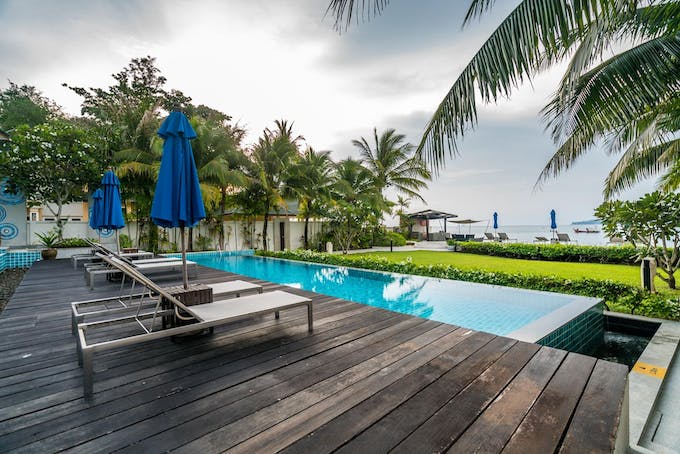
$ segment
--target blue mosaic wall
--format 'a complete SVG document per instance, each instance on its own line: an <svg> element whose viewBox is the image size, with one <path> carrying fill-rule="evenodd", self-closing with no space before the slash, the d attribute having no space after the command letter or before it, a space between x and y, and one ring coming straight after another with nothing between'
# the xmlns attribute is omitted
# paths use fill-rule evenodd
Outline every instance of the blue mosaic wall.
<svg viewBox="0 0 680 454"><path fill-rule="evenodd" d="M603 341L604 337L604 317L603 313L604 307L604 303L599 303L561 327L551 333L537 342L538 344L551 347L588 355L592 354Z"/></svg>
<svg viewBox="0 0 680 454"><path fill-rule="evenodd" d="M5 248L0 248L0 273L6 269L23 268L30 268L34 262L41 260L41 254L39 250L13 251L9 251Z"/></svg>

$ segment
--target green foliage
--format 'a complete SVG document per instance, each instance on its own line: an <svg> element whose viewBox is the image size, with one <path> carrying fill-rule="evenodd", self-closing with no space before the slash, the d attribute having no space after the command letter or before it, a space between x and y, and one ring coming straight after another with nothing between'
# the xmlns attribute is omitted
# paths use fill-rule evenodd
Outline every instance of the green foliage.
<svg viewBox="0 0 680 454"><path fill-rule="evenodd" d="M383 231L380 235L376 235L375 241L374 245L379 246L390 246L390 242L394 246L406 246L406 240L400 233L389 231Z"/></svg>
<svg viewBox="0 0 680 454"><path fill-rule="evenodd" d="M56 247L61 248L68 248L87 247L91 246L89 242L81 238L74 237L70 238L65 238L58 242Z"/></svg>
<svg viewBox="0 0 680 454"><path fill-rule="evenodd" d="M678 312L679 303L672 299L649 294L637 287L609 280L587 279L566 279L555 276L532 275L517 273L491 272L479 270L462 270L449 265L416 265L409 259L396 263L381 257L353 256L329 254L298 250L271 252L257 251L258 255L311 262L397 273L419 275L488 284L572 294L602 298L609 307L616 310L633 313L642 311L650 316L680 319Z"/></svg>
<svg viewBox="0 0 680 454"><path fill-rule="evenodd" d="M30 199L46 205L55 216L60 236L63 225L61 217L61 209L64 204L80 200L86 196L84 189L87 185L97 181L101 170L98 157L97 140L86 131L65 121L54 121L32 127L25 125L18 126L13 134L11 145L6 147L0 158L0 174L7 175L10 190L23 192ZM49 204L56 204L56 209L51 208Z"/></svg>
<svg viewBox="0 0 680 454"><path fill-rule="evenodd" d="M59 108L50 100L44 97L35 87L24 85L20 86L10 81L7 89L0 91L0 129L7 131L11 130L20 125L27 125L32 127L45 122L50 118L59 114Z"/></svg>
<svg viewBox="0 0 680 454"><path fill-rule="evenodd" d="M210 237L201 235L199 234L197 239L196 241L196 245L199 251L203 251L210 250L211 248L212 243Z"/></svg>
<svg viewBox="0 0 680 454"><path fill-rule="evenodd" d="M131 238L126 234L120 234L119 237L119 243L121 248L129 248L133 247L133 243Z"/></svg>
<svg viewBox="0 0 680 454"><path fill-rule="evenodd" d="M533 244L511 243L481 242L458 242L463 252L476 254L510 258L555 261L568 262L619 264L635 264L638 259L639 250L631 246L606 247L602 246L587 246L556 244Z"/></svg>
<svg viewBox="0 0 680 454"><path fill-rule="evenodd" d="M674 192L668 193L657 192L645 195L636 201L606 201L596 209L595 213L603 222L603 228L611 236L620 236L633 243L643 246L639 251L639 255L647 255L655 257L658 266L665 274L656 272L658 276L667 283L671 289L676 288L674 274L680 264L680 194Z"/></svg>
<svg viewBox="0 0 680 454"><path fill-rule="evenodd" d="M55 248L60 243L59 236L58 232L54 231L50 231L42 234L37 232L36 235L40 240L41 244L48 248Z"/></svg>

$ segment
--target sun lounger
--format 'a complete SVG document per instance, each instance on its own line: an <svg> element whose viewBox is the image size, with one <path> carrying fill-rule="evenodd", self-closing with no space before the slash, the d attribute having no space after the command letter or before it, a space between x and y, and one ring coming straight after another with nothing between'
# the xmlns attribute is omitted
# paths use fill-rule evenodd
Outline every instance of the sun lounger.
<svg viewBox="0 0 680 454"><path fill-rule="evenodd" d="M510 238L506 233L502 232L498 232L498 241L502 241L500 242L507 241L517 241L517 238Z"/></svg>
<svg viewBox="0 0 680 454"><path fill-rule="evenodd" d="M78 268L78 266L81 262L86 263L96 261L101 261L101 259L95 255L94 251L92 254L80 254L72 256L71 258L74 270ZM142 251L126 253L121 253L120 256L128 258L133 260L136 259L150 259L154 256L152 252Z"/></svg>
<svg viewBox="0 0 680 454"><path fill-rule="evenodd" d="M577 241L575 240L570 239L569 235L565 233L557 233L557 238L558 242L577 243Z"/></svg>
<svg viewBox="0 0 680 454"><path fill-rule="evenodd" d="M182 261L175 259L159 259L159 261L148 263L138 263L134 260L127 264L132 266L144 274L165 273L172 272L182 272ZM93 290L95 283L95 276L102 275L108 276L119 273L118 269L106 266L107 267L86 268L84 272L86 281L90 289ZM192 261L186 260L187 268L193 270L194 276L197 275L197 263ZM103 254L96 253L101 258L108 257Z"/></svg>
<svg viewBox="0 0 680 454"><path fill-rule="evenodd" d="M137 311L152 308L156 303L155 295L147 289L143 292L134 292L134 286L132 286L129 293L112 297L81 301L71 303L72 321L72 334L77 335L77 325L84 322L86 318L90 320L95 319L101 320L112 316ZM234 297L239 297L243 294L250 292L262 293L263 289L261 285L241 280L232 281L209 284L203 284L212 289L213 299L218 300Z"/></svg>
<svg viewBox="0 0 680 454"><path fill-rule="evenodd" d="M540 236L536 236L534 242L535 243L548 243L550 240L546 237Z"/></svg>
<svg viewBox="0 0 680 454"><path fill-rule="evenodd" d="M255 316L273 313L278 320L280 311L303 306L307 306L307 323L309 332L313 331L313 316L312 301L305 297L279 290L271 292L246 296L240 298L216 301L206 304L187 306L136 269L114 257L104 256L104 260L115 268L146 288L149 294L157 295L155 299L156 303L153 312L138 313L132 316L122 317L87 323L78 323L77 328L77 349L79 361L83 368L84 383L84 395L92 395L94 374L93 365L94 354L99 352L211 328L230 322ZM161 330L159 325L162 317L174 314L178 309L196 319L196 323ZM103 340L88 341L88 334L99 328L106 328L107 337ZM133 325L141 329L142 333L130 335L127 329L118 333L113 327L120 324ZM171 309L163 309L161 305L162 300L171 305Z"/></svg>
<svg viewBox="0 0 680 454"><path fill-rule="evenodd" d="M489 232L485 232L484 234L486 239L490 241L499 241L499 239L493 234Z"/></svg>

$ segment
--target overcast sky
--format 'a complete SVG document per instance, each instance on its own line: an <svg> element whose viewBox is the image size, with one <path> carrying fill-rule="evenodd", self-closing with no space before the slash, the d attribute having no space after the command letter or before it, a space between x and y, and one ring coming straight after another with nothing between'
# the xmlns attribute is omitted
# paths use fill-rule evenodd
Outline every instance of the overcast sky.
<svg viewBox="0 0 680 454"><path fill-rule="evenodd" d="M111 75L126 66L132 58L152 55L168 81L166 87L181 90L197 104L206 104L230 115L249 132L246 142L254 142L265 127L272 127L275 119L294 121L294 132L304 136L307 144L318 150L331 150L335 160L358 155L350 140L372 135L372 129L394 128L417 145L427 120L466 64L517 1L503 0L480 22L461 29L467 2L444 0L394 0L381 16L339 34L332 27L332 19L323 17L328 0L226 0L222 1L70 0L0 0L0 88L6 88L8 79L16 83L34 85L70 113L78 114L80 98L61 86L63 82L76 86L107 87L113 83ZM593 210L602 200L602 182L617 159L594 149L569 171L534 192L536 178L555 149L538 114L555 88L561 75L559 67L515 91L510 99L480 108L478 129L469 132L460 147L460 156L447 162L446 167L422 194L429 205L413 202L411 211L430 208L486 221L497 210L501 224L549 224L548 211L556 209L560 225L593 217ZM629 199L652 189L649 181L623 195Z"/></svg>

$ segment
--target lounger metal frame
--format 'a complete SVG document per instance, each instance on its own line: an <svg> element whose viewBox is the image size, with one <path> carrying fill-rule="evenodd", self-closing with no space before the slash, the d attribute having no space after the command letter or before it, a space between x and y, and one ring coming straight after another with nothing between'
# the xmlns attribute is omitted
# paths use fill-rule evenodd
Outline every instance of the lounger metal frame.
<svg viewBox="0 0 680 454"><path fill-rule="evenodd" d="M280 311L307 305L308 332L313 332L313 311L311 299L279 290L265 294L252 295L240 298L238 303L252 303L257 309L244 311L222 318L203 320L192 310L192 306L187 306L133 267L114 257L102 256L105 261L147 289L144 294L149 296L153 304L153 312L142 312L141 306L134 315L87 323L77 323L77 351L79 362L83 369L84 396L92 396L94 376L93 364L94 354L98 352L123 347L210 328L253 316L274 313L277 320ZM88 331L119 324L129 324L133 323L141 327L144 333L100 342L88 343L87 336ZM158 330L155 326L157 320L164 316L174 314L176 309L180 309L196 318L197 323L166 329ZM270 298L286 298L289 300L282 304L272 304L264 300L266 296ZM174 305L174 309L161 309L161 302L164 299Z"/></svg>

